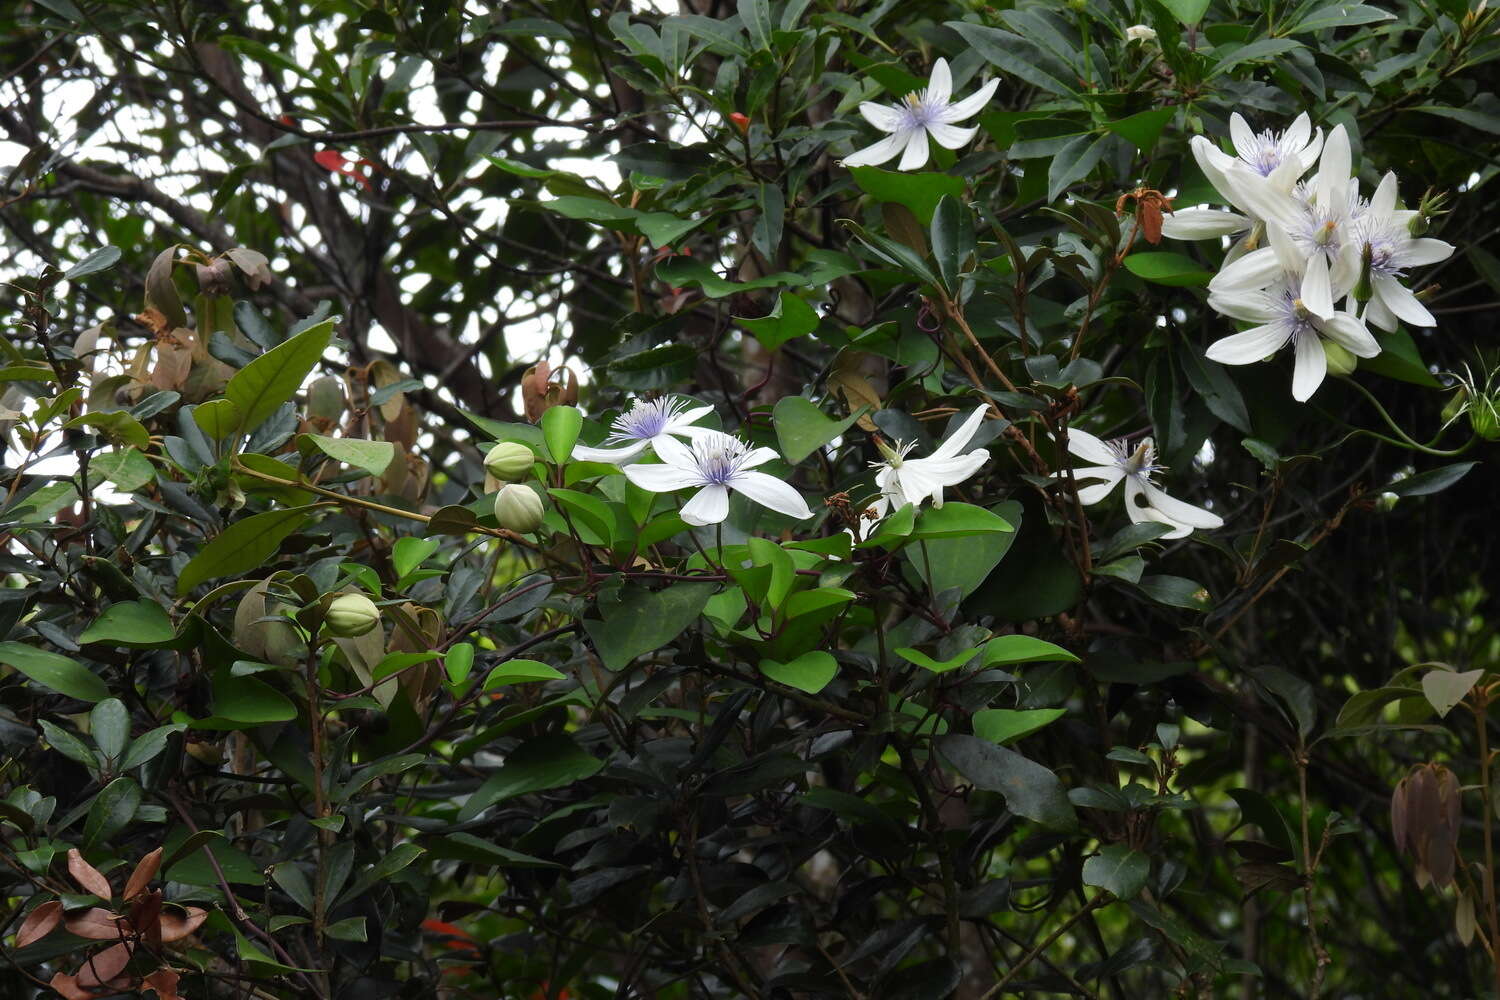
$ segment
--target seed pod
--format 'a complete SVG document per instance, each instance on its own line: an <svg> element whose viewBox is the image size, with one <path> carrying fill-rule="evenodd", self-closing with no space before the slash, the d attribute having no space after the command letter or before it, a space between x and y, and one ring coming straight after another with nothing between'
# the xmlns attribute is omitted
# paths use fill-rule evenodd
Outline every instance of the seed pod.
<svg viewBox="0 0 1500 1000"><path fill-rule="evenodd" d="M535 491L526 486L515 484L508 484L501 489L495 500L495 516L502 528L524 534L537 530L542 524L544 513L542 501Z"/></svg>
<svg viewBox="0 0 1500 1000"><path fill-rule="evenodd" d="M354 593L341 595L330 602L325 613L323 628L325 633L335 637L351 638L365 635L378 626L381 620L380 610L366 595Z"/></svg>
<svg viewBox="0 0 1500 1000"><path fill-rule="evenodd" d="M502 442L495 445L487 454L484 462L487 472L500 482L516 482L526 477L532 469L536 459L535 453L529 448L522 444L514 442Z"/></svg>
<svg viewBox="0 0 1500 1000"><path fill-rule="evenodd" d="M325 421L330 427L341 419L345 411L346 401L343 380L333 375L326 375L313 381L307 390L307 415L310 421Z"/></svg>

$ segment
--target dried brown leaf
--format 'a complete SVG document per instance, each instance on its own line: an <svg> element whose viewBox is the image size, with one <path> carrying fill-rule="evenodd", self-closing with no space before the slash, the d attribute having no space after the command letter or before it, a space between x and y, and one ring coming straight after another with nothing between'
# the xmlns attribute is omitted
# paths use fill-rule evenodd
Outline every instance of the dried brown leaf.
<svg viewBox="0 0 1500 1000"><path fill-rule="evenodd" d="M179 1000L177 989L180 978L179 974L172 969L161 968L145 977L143 982L145 986L155 991L159 1000Z"/></svg>
<svg viewBox="0 0 1500 1000"><path fill-rule="evenodd" d="M52 978L49 982L50 987L54 990L65 1000L92 1000L95 996L93 991L82 988L79 984L76 976L58 972Z"/></svg>
<svg viewBox="0 0 1500 1000"><path fill-rule="evenodd" d="M146 889L159 870L162 861L163 849L159 847L143 857L132 872L122 896L124 900L129 901Z"/></svg>
<svg viewBox="0 0 1500 1000"><path fill-rule="evenodd" d="M128 941L122 941L91 956L80 969L76 976L78 985L84 987L96 987L105 985L116 978L128 965L133 952L134 944Z"/></svg>
<svg viewBox="0 0 1500 1000"><path fill-rule="evenodd" d="M82 912L67 915L63 921L65 929L74 935L92 940L117 941L121 935L121 918L109 910L97 907L93 907Z"/></svg>
<svg viewBox="0 0 1500 1000"><path fill-rule="evenodd" d="M112 892L109 882L100 872L85 860L78 849L74 848L68 851L67 867L76 884L86 891L91 893L102 899L107 900L111 898Z"/></svg>
<svg viewBox="0 0 1500 1000"><path fill-rule="evenodd" d="M17 932L15 944L17 948L23 948L49 934L59 924L62 914L62 904L60 900L50 900L39 905L28 915Z"/></svg>
<svg viewBox="0 0 1500 1000"><path fill-rule="evenodd" d="M183 913L179 914L169 909L164 909L160 915L161 939L163 943L171 943L184 939L193 933L204 923L208 915L207 911L197 907L185 907Z"/></svg>

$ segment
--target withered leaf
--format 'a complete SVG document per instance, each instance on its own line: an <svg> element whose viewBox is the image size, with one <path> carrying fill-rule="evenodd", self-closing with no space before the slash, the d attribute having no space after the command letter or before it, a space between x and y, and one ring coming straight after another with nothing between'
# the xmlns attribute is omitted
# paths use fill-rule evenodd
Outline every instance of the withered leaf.
<svg viewBox="0 0 1500 1000"><path fill-rule="evenodd" d="M143 857L132 872L122 896L127 902L147 888L151 880L155 878L161 864L163 853L163 848L159 847Z"/></svg>
<svg viewBox="0 0 1500 1000"><path fill-rule="evenodd" d="M185 907L180 915L172 909L163 909L160 914L161 939L163 943L170 943L181 940L192 934L204 923L208 915L207 911L197 907Z"/></svg>
<svg viewBox="0 0 1500 1000"><path fill-rule="evenodd" d="M93 1000L95 995L93 991L82 988L78 983L77 977L58 971L49 982L50 987L54 990L65 1000Z"/></svg>
<svg viewBox="0 0 1500 1000"><path fill-rule="evenodd" d="M100 872L85 860L78 849L74 848L68 851L67 867L75 882L83 889L105 900L110 899L112 894L109 882Z"/></svg>
<svg viewBox="0 0 1500 1000"><path fill-rule="evenodd" d="M76 936L94 940L118 940L121 935L121 918L110 911L99 907L92 907L80 913L67 915L63 921L65 929Z"/></svg>
<svg viewBox="0 0 1500 1000"><path fill-rule="evenodd" d="M114 980L128 965L133 951L133 944L128 941L122 941L93 955L85 962L76 975L78 985L84 987L102 986Z"/></svg>
<svg viewBox="0 0 1500 1000"><path fill-rule="evenodd" d="M22 948L44 937L56 927L62 917L62 904L60 900L50 900L39 905L26 917L16 935L16 948Z"/></svg>

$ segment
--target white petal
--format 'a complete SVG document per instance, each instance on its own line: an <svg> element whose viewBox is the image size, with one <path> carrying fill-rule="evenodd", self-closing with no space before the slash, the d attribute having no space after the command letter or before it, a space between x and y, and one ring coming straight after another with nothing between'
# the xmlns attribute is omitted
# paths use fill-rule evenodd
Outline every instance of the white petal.
<svg viewBox="0 0 1500 1000"><path fill-rule="evenodd" d="M906 461L897 472L897 482L902 499L908 504L919 505L925 499L934 495L941 495L942 483L925 473L921 466Z"/></svg>
<svg viewBox="0 0 1500 1000"><path fill-rule="evenodd" d="M669 435L661 434L652 439L653 447L658 457L667 464L696 472L698 467L693 453L688 447Z"/></svg>
<svg viewBox="0 0 1500 1000"><path fill-rule="evenodd" d="M930 458L907 461L903 468L916 464L924 476L940 483L945 487L959 484L971 477L988 461L990 456L986 450L980 449L965 455L947 458Z"/></svg>
<svg viewBox="0 0 1500 1000"><path fill-rule="evenodd" d="M1439 262L1452 255L1455 249L1453 245L1437 239L1423 238L1408 241L1398 252L1400 265L1404 267L1422 266Z"/></svg>
<svg viewBox="0 0 1500 1000"><path fill-rule="evenodd" d="M1245 254L1231 264L1224 267L1209 283L1210 291L1216 293L1261 291L1278 279L1282 273L1282 266L1275 251L1269 247L1263 247Z"/></svg>
<svg viewBox="0 0 1500 1000"><path fill-rule="evenodd" d="M939 57L933 64L931 76L924 95L926 102L932 106L941 106L947 104L952 92L951 72L945 58Z"/></svg>
<svg viewBox="0 0 1500 1000"><path fill-rule="evenodd" d="M1380 275L1373 278L1374 291L1383 305L1398 318L1418 327L1432 327L1437 325L1434 317L1409 289L1405 288L1394 276Z"/></svg>
<svg viewBox="0 0 1500 1000"><path fill-rule="evenodd" d="M925 127L928 133L943 147L951 150L955 150L967 145L978 131L978 127L971 127L963 128L934 121L928 123Z"/></svg>
<svg viewBox="0 0 1500 1000"><path fill-rule="evenodd" d="M1357 283L1363 266L1360 248L1351 241L1345 241L1341 247L1339 253L1330 270L1331 297L1336 300L1348 294Z"/></svg>
<svg viewBox="0 0 1500 1000"><path fill-rule="evenodd" d="M650 442L646 440L640 440L618 447L592 447L576 444L571 455L572 460L577 461L619 464L628 462L644 452Z"/></svg>
<svg viewBox="0 0 1500 1000"><path fill-rule="evenodd" d="M1210 345L1205 352L1206 357L1219 363L1236 365L1253 363L1263 360L1284 346L1291 333L1283 324L1276 323L1256 327L1221 339Z"/></svg>
<svg viewBox="0 0 1500 1000"><path fill-rule="evenodd" d="M927 129L918 127L912 130L907 137L905 149L897 168L902 171L918 170L925 165L929 154Z"/></svg>
<svg viewBox="0 0 1500 1000"><path fill-rule="evenodd" d="M1142 488L1150 506L1173 522L1197 528L1209 529L1221 527L1223 523L1222 517L1204 509L1173 498L1147 481L1142 483Z"/></svg>
<svg viewBox="0 0 1500 1000"><path fill-rule="evenodd" d="M1312 396L1326 376L1326 355L1321 338L1309 331L1295 338L1295 359L1292 392L1293 398L1300 402L1304 402Z"/></svg>
<svg viewBox="0 0 1500 1000"><path fill-rule="evenodd" d="M671 418L667 423L664 429L665 433L692 433L703 428L692 427L696 422L714 411L712 406L702 406L688 409Z"/></svg>
<svg viewBox="0 0 1500 1000"><path fill-rule="evenodd" d="M1352 157L1349 139L1344 127L1341 123L1331 131L1323 149L1315 185L1318 206L1326 212L1339 211L1346 205L1348 183L1350 179Z"/></svg>
<svg viewBox="0 0 1500 1000"><path fill-rule="evenodd" d="M1000 82L998 77L986 83L973 95L950 105L939 114L938 120L946 124L954 124L964 121L980 111L989 103Z"/></svg>
<svg viewBox="0 0 1500 1000"><path fill-rule="evenodd" d="M1067 448L1074 455L1101 466L1115 466L1120 458L1104 441L1089 433L1076 428L1069 428Z"/></svg>
<svg viewBox="0 0 1500 1000"><path fill-rule="evenodd" d="M1308 260L1302 281L1300 297L1307 310L1320 319L1326 319L1334 313L1333 298L1327 259L1323 253L1316 253Z"/></svg>
<svg viewBox="0 0 1500 1000"><path fill-rule="evenodd" d="M742 470L752 469L768 461L781 457L774 449L767 447L760 447L751 450L739 463L738 468Z"/></svg>
<svg viewBox="0 0 1500 1000"><path fill-rule="evenodd" d="M731 482L730 486L756 503L791 517L801 519L812 517L813 513L800 493L789 484L768 474L751 471L739 473Z"/></svg>
<svg viewBox="0 0 1500 1000"><path fill-rule="evenodd" d="M1163 219L1162 234L1169 238L1183 240L1197 240L1218 238L1244 231L1250 227L1249 219L1236 213L1206 208L1187 208L1168 215Z"/></svg>
<svg viewBox="0 0 1500 1000"><path fill-rule="evenodd" d="M1230 133L1233 144L1239 156L1247 160L1253 160L1258 157L1259 149L1259 143L1253 130L1242 116L1237 111L1230 115Z"/></svg>
<svg viewBox="0 0 1500 1000"><path fill-rule="evenodd" d="M705 486L682 507L680 514L683 521L689 525L698 526L721 523L728 515L728 488L718 484L711 484Z"/></svg>
<svg viewBox="0 0 1500 1000"><path fill-rule="evenodd" d="M951 458L962 453L977 432L989 407L981 406L972 411L956 429L932 453L928 458L933 459Z"/></svg>
<svg viewBox="0 0 1500 1000"><path fill-rule="evenodd" d="M1307 267L1307 259L1297 245L1280 225L1267 224L1267 235L1271 250L1275 256L1281 270L1288 275L1301 275Z"/></svg>
<svg viewBox="0 0 1500 1000"><path fill-rule="evenodd" d="M1316 163L1320 155L1324 140L1322 130L1318 129L1309 141L1296 156L1300 168L1298 172L1299 177Z"/></svg>
<svg viewBox="0 0 1500 1000"><path fill-rule="evenodd" d="M655 493L670 492L703 484L703 478L693 470L662 464L654 465L632 464L624 466L622 470L630 482L642 489Z"/></svg>
<svg viewBox="0 0 1500 1000"><path fill-rule="evenodd" d="M1397 194L1397 178L1394 172L1387 172L1384 176L1371 197L1368 211L1378 219L1383 219L1392 215L1395 210Z"/></svg>
<svg viewBox="0 0 1500 1000"><path fill-rule="evenodd" d="M1278 314L1265 293L1257 291L1243 292L1214 293L1209 296L1208 303L1218 313L1231 318L1253 323L1266 323L1275 319Z"/></svg>
<svg viewBox="0 0 1500 1000"><path fill-rule="evenodd" d="M1381 349L1379 344L1359 319L1348 313L1340 312L1321 322L1319 328L1322 334L1359 357L1374 357L1379 354Z"/></svg>
<svg viewBox="0 0 1500 1000"><path fill-rule="evenodd" d="M883 164L899 154L908 142L913 130L921 134L922 129L908 130L897 132L844 158L842 162L846 167L865 166L873 166Z"/></svg>
<svg viewBox="0 0 1500 1000"><path fill-rule="evenodd" d="M1373 297L1367 302L1361 318L1363 322L1389 332L1395 331L1399 324L1395 316L1382 302L1378 287L1375 287Z"/></svg>
<svg viewBox="0 0 1500 1000"><path fill-rule="evenodd" d="M908 115L905 109L883 105L873 102L864 102L859 105L859 110L863 117L872 125L883 132L892 133L898 131L904 122L908 120Z"/></svg>
<svg viewBox="0 0 1500 1000"><path fill-rule="evenodd" d="M1282 145L1284 149L1300 153L1307 145L1311 134L1311 121L1309 115L1305 112L1301 112L1294 120L1282 136Z"/></svg>
<svg viewBox="0 0 1500 1000"><path fill-rule="evenodd" d="M1295 164L1289 163L1277 168L1270 177L1264 177L1235 160L1230 168L1224 171L1224 179L1228 186L1232 202L1253 216L1269 222L1277 222L1286 227L1294 224L1298 207L1289 193L1294 179Z"/></svg>
<svg viewBox="0 0 1500 1000"><path fill-rule="evenodd" d="M1091 467L1074 471L1075 482L1081 478L1092 479L1097 478L1102 481L1085 486L1079 486L1078 491L1079 501L1086 506L1100 502L1110 494L1124 477L1123 471L1117 468ZM1096 475L1083 475L1083 473L1096 473Z"/></svg>

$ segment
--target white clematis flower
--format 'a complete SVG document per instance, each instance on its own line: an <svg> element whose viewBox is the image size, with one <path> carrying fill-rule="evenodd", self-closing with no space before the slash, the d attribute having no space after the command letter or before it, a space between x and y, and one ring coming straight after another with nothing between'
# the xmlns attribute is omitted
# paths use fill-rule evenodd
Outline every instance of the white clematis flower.
<svg viewBox="0 0 1500 1000"><path fill-rule="evenodd" d="M681 517L688 525L699 526L721 523L727 517L730 490L741 493L756 503L791 517L805 519L814 516L802 496L785 481L752 469L778 456L771 448L751 448L741 440L718 431L704 430L694 436L689 446L668 435L657 436L652 444L663 465L632 464L624 466L622 471L633 484L654 494L699 487L698 491L680 510Z"/></svg>
<svg viewBox="0 0 1500 1000"><path fill-rule="evenodd" d="M1446 259L1455 251L1451 243L1429 238L1413 238L1409 226L1417 212L1396 209L1397 181L1394 173L1386 173L1364 211L1354 219L1351 242L1362 263L1368 254L1370 298L1363 315L1367 322L1387 331L1395 331L1399 319L1420 327L1436 326L1436 320L1412 292L1399 282L1406 268L1432 264Z"/></svg>
<svg viewBox="0 0 1500 1000"><path fill-rule="evenodd" d="M966 99L950 104L952 85L950 69L945 59L939 58L934 63L930 80L926 89L908 94L900 106L884 106L871 101L860 104L860 113L879 130L890 133L888 137L845 158L843 164L850 167L880 165L901 154L898 170L918 170L925 165L929 156L928 135L946 149L958 149L970 142L977 131L976 127L957 127L957 123L967 120L976 114L989 102L999 83L998 79L992 80Z"/></svg>
<svg viewBox="0 0 1500 1000"><path fill-rule="evenodd" d="M1300 402L1310 398L1326 376L1327 360L1323 338L1333 341L1359 357L1375 357L1381 348L1357 316L1334 308L1335 293L1330 284L1327 262L1319 253L1305 258L1292 239L1273 223L1268 230L1273 258L1279 270L1269 284L1228 282L1216 289L1211 281L1209 304L1223 315L1259 325L1216 341L1205 352L1209 359L1226 364L1250 364L1267 358L1291 341L1296 349L1292 396ZM1238 268L1248 272L1252 253L1218 275L1216 282Z"/></svg>
<svg viewBox="0 0 1500 1000"><path fill-rule="evenodd" d="M886 461L871 464L878 469L875 480L881 494L871 506L877 517L910 504L919 506L924 499L930 499L934 508L943 506L943 490L965 481L977 472L990 458L984 447L962 455L982 423L988 407L979 407L971 413L955 431L926 458L914 459L906 457L915 445L898 442L894 449L881 445Z"/></svg>
<svg viewBox="0 0 1500 1000"><path fill-rule="evenodd" d="M1309 116L1304 112L1297 117L1288 128L1279 133L1268 130L1256 134L1240 113L1236 112L1230 116L1230 133L1233 144L1240 160L1262 177L1269 177L1288 161L1295 161L1300 168L1297 172L1298 178L1316 163L1323 145L1321 128L1314 133Z"/></svg>
<svg viewBox="0 0 1500 1000"><path fill-rule="evenodd" d="M1148 436L1133 448L1124 438L1106 442L1091 434L1075 429L1069 429L1067 447L1072 454L1094 464L1073 470L1074 480L1099 480L1078 489L1078 500L1087 506L1102 501L1123 481L1126 510L1132 522L1155 521L1173 528L1164 538L1184 538L1195 529L1210 529L1222 526L1222 518L1206 510L1172 498L1154 484L1150 477L1164 468L1155 463L1154 443Z"/></svg>
<svg viewBox="0 0 1500 1000"><path fill-rule="evenodd" d="M673 435L689 437L709 432L708 428L693 426L696 421L712 412L712 406L691 407L682 399L666 397L650 401L639 400L628 410L615 419L604 447L575 446L572 453L573 460L620 464L633 460L649 447Z"/></svg>

